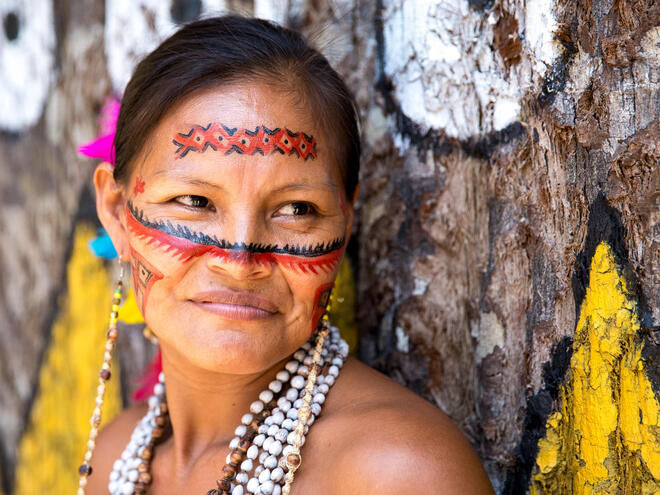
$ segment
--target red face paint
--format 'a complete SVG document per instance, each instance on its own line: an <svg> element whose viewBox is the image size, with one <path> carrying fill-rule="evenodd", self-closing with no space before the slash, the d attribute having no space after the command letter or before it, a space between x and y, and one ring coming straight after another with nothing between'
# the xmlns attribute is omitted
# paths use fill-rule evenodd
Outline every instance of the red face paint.
<svg viewBox="0 0 660 495"><path fill-rule="evenodd" d="M324 284L318 287L315 293L314 306L314 310L312 318L312 327L311 331L314 332L318 326L319 322L325 311L327 307L331 291L333 287L333 283L327 283L329 284Z"/></svg>
<svg viewBox="0 0 660 495"><path fill-rule="evenodd" d="M330 272L337 267L342 258L345 248L343 239L338 239L327 244L319 244L301 248L297 246L280 248L277 246L249 245L219 241L214 237L204 234L192 232L187 227L175 226L170 223L155 223L145 219L142 213L127 203L126 210L128 227L131 232L149 245L165 248L165 252L172 254L183 262L208 253L225 261L243 263L272 264L276 263L285 268L298 270L303 273L317 274L321 272Z"/></svg>
<svg viewBox="0 0 660 495"><path fill-rule="evenodd" d="M137 176L136 179L133 191L134 196L144 192L145 181L143 180L141 176Z"/></svg>
<svg viewBox="0 0 660 495"><path fill-rule="evenodd" d="M130 247L132 259L131 265L133 278L133 288L135 297L142 312L142 316L146 318L145 310L149 293L154 283L163 278L163 274L152 265L134 249Z"/></svg>
<svg viewBox="0 0 660 495"><path fill-rule="evenodd" d="M286 155L296 155L305 160L309 158L313 159L317 157L315 138L302 132L294 132L287 129L276 128L272 130L264 126L257 126L254 131L247 129L230 128L221 123L210 123L205 127L196 124L186 133L178 133L173 137L173 142L177 147L175 154L176 159L185 157L190 151L202 153L209 149L227 154L234 152L241 154L256 154L267 155L276 152Z"/></svg>

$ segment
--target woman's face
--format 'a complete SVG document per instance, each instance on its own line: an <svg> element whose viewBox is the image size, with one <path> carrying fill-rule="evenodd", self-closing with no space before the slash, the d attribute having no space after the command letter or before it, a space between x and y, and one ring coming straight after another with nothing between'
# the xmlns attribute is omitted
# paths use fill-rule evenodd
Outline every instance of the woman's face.
<svg viewBox="0 0 660 495"><path fill-rule="evenodd" d="M123 205L120 217L131 263L135 296L149 327L157 334L166 355L176 356L207 370L240 374L258 372L282 360L308 339L320 318L346 246L353 219L352 205L347 203L332 144L309 117L315 109L301 108L291 97L264 84L239 84L193 95L167 114L133 164L132 172L123 190Z"/></svg>

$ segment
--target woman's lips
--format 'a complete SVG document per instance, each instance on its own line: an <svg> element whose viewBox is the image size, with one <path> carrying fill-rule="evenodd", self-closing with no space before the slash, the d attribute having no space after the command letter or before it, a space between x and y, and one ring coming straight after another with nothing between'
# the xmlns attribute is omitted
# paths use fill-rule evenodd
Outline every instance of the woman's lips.
<svg viewBox="0 0 660 495"><path fill-rule="evenodd" d="M197 293L189 299L197 306L206 311L220 316L224 318L236 320L254 320L267 318L279 312L277 307L269 300L253 293L245 292L236 292L225 290L215 290Z"/></svg>

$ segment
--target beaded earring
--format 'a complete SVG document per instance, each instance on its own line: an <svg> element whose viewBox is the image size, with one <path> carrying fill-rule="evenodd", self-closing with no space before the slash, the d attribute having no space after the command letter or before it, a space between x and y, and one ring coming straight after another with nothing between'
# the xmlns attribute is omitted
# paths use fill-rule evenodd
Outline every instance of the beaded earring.
<svg viewBox="0 0 660 495"><path fill-rule="evenodd" d="M330 332L329 314L334 298L333 291L331 291L329 297L324 313L321 319L320 327L317 331L317 336L311 364L304 391L303 404L298 411L298 424L295 430L295 438L292 451L285 457L285 463L288 470L285 477L285 483L282 489L282 495L289 495L296 471L300 466L302 459L300 452L303 444L303 438L306 425L312 413L311 406L313 398L313 392L317 377L321 370L320 362L325 340L328 336Z"/></svg>
<svg viewBox="0 0 660 495"><path fill-rule="evenodd" d="M112 299L112 303L104 355L103 363L99 372L99 384L97 388L97 395L95 401L95 406L90 421L90 431L83 463L80 466L78 471L80 476L77 495L84 495L88 477L92 472L91 461L101 421L101 411L104 400L104 396L106 387L106 382L111 378L111 367L112 355L118 335L117 324L119 307L122 296L124 272L124 266L119 258L120 271Z"/></svg>

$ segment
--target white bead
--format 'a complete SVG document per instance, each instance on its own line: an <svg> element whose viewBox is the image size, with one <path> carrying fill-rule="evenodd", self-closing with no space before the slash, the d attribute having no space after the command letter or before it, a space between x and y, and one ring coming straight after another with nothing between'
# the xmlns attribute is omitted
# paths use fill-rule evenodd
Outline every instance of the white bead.
<svg viewBox="0 0 660 495"><path fill-rule="evenodd" d="M276 375L276 379L280 381L284 382L288 381L290 377L290 373L289 372L285 370L280 370Z"/></svg>
<svg viewBox="0 0 660 495"><path fill-rule="evenodd" d="M298 397L299 392L295 389L291 388L289 389L288 389L285 396L287 400L292 402L296 400Z"/></svg>
<svg viewBox="0 0 660 495"><path fill-rule="evenodd" d="M134 484L130 482L127 482L122 485L120 494L125 495L132 495L134 492Z"/></svg>
<svg viewBox="0 0 660 495"><path fill-rule="evenodd" d="M251 478L248 482L246 487L249 492L252 493L256 493L259 488L259 483L257 479L255 478Z"/></svg>
<svg viewBox="0 0 660 495"><path fill-rule="evenodd" d="M269 446L268 451L271 455L278 455L280 454L282 450L282 446L281 442L276 440Z"/></svg>
<svg viewBox="0 0 660 495"><path fill-rule="evenodd" d="M288 435L288 431L286 429L282 428L274 435L275 439L281 442L285 442Z"/></svg>
<svg viewBox="0 0 660 495"><path fill-rule="evenodd" d="M261 484L263 484L265 481L270 480L270 474L271 474L269 469L265 469L259 474L258 479Z"/></svg>
<svg viewBox="0 0 660 495"><path fill-rule="evenodd" d="M134 469L132 470L130 470L127 475L128 480L132 482L136 482L138 479L138 471Z"/></svg>
<svg viewBox="0 0 660 495"><path fill-rule="evenodd" d="M163 372L160 372L158 376L158 379L160 383L164 383L165 381L165 376Z"/></svg>
<svg viewBox="0 0 660 495"><path fill-rule="evenodd" d="M157 397L155 396L151 396L148 400L148 405L150 409L154 409L159 405L159 401Z"/></svg>
<svg viewBox="0 0 660 495"><path fill-rule="evenodd" d="M337 366L333 365L328 370L328 374L334 377L337 377L339 373L339 369Z"/></svg>
<svg viewBox="0 0 660 495"><path fill-rule="evenodd" d="M113 495L115 495L116 491L117 491L118 485L116 481L111 481L108 486L108 488L109 492Z"/></svg>
<svg viewBox="0 0 660 495"><path fill-rule="evenodd" d="M234 437L230 442L229 446L230 450L233 450L237 448L239 443L240 439L239 437Z"/></svg>
<svg viewBox="0 0 660 495"><path fill-rule="evenodd" d="M280 485L279 484L275 484L273 488L273 490L272 495L281 495L281 490L282 490Z"/></svg>
<svg viewBox="0 0 660 495"><path fill-rule="evenodd" d="M248 449L246 454L248 459L256 459L259 452L259 448L255 445L251 445Z"/></svg>
<svg viewBox="0 0 660 495"><path fill-rule="evenodd" d="M326 383L318 385L318 392L320 393L327 394L329 391L329 387Z"/></svg>
<svg viewBox="0 0 660 495"><path fill-rule="evenodd" d="M293 420L296 420L298 416L298 411L297 409L292 407L292 408L287 411L287 418L289 418Z"/></svg>
<svg viewBox="0 0 660 495"><path fill-rule="evenodd" d="M281 398L285 400L283 400L280 409L283 414L285 414L291 407L291 402L289 401L284 397Z"/></svg>
<svg viewBox="0 0 660 495"><path fill-rule="evenodd" d="M269 389L274 393L279 393L282 389L282 384L283 383L278 380L273 380L269 385Z"/></svg>
<svg viewBox="0 0 660 495"><path fill-rule="evenodd" d="M311 406L312 414L314 414L316 416L320 415L321 411L321 407L320 404L316 403L312 403Z"/></svg>
<svg viewBox="0 0 660 495"><path fill-rule="evenodd" d="M273 455L268 455L262 462L262 463L266 468L271 469L275 468L277 465L277 458Z"/></svg>
<svg viewBox="0 0 660 495"><path fill-rule="evenodd" d="M275 435L279 430L279 425L274 424L270 426L267 433L269 436L274 437Z"/></svg>
<svg viewBox="0 0 660 495"><path fill-rule="evenodd" d="M332 359L332 364L338 367L342 367L343 365L343 360L340 358L336 357Z"/></svg>
<svg viewBox="0 0 660 495"><path fill-rule="evenodd" d="M266 434L267 430L268 430L268 426L264 424L258 426L257 432L260 434Z"/></svg>
<svg viewBox="0 0 660 495"><path fill-rule="evenodd" d="M235 486L231 493L233 495L244 495L243 487L240 485L236 485L238 486Z"/></svg>
<svg viewBox="0 0 660 495"><path fill-rule="evenodd" d="M285 457L292 452L294 448L293 447L292 445L288 445L286 446L285 446L282 452L282 461L283 459L286 463Z"/></svg>
<svg viewBox="0 0 660 495"><path fill-rule="evenodd" d="M253 461L250 459L246 459L241 463L240 468L242 471L249 472L252 470L253 466Z"/></svg>
<svg viewBox="0 0 660 495"><path fill-rule="evenodd" d="M317 393L313 398L313 402L320 404L323 404L325 400L325 395L321 393Z"/></svg>
<svg viewBox="0 0 660 495"><path fill-rule="evenodd" d="M328 385L328 386L332 386L334 383L334 377L331 375L329 375L325 377L325 383L329 384Z"/></svg>
<svg viewBox="0 0 660 495"><path fill-rule="evenodd" d="M271 495L273 492L274 487L274 483L270 480L266 480L266 481L262 483L260 487L260 491L265 495Z"/></svg>
<svg viewBox="0 0 660 495"><path fill-rule="evenodd" d="M269 451L269 448L274 441L274 440L271 436L267 437L263 443L262 447L265 451Z"/></svg>
<svg viewBox="0 0 660 495"><path fill-rule="evenodd" d="M299 365L298 361L294 360L290 360L285 366L285 369L291 373L292 374L296 372Z"/></svg>
<svg viewBox="0 0 660 495"><path fill-rule="evenodd" d="M265 468L261 465L257 465L254 471L253 475L258 478L264 469Z"/></svg>
<svg viewBox="0 0 660 495"><path fill-rule="evenodd" d="M272 416L273 415L269 416L264 420L264 424L265 424L270 427L273 423L273 419Z"/></svg>
<svg viewBox="0 0 660 495"><path fill-rule="evenodd" d="M293 445L295 441L296 435L296 431L294 430L289 433L287 437L287 442L289 445Z"/></svg>
<svg viewBox="0 0 660 495"><path fill-rule="evenodd" d="M282 428L289 430L292 430L293 428L293 420L290 418L286 418L282 423Z"/></svg>
<svg viewBox="0 0 660 495"><path fill-rule="evenodd" d="M304 404L304 403L303 399L298 399L293 403L293 407L297 409L300 409Z"/></svg>
<svg viewBox="0 0 660 495"><path fill-rule="evenodd" d="M246 426L244 425L239 425L235 430L234 434L239 437L242 437L246 432Z"/></svg>
<svg viewBox="0 0 660 495"><path fill-rule="evenodd" d="M312 344L310 342L306 342L301 346L301 348L307 351L311 349L312 348Z"/></svg>
<svg viewBox="0 0 660 495"><path fill-rule="evenodd" d="M308 366L312 364L313 362L313 358L312 356L308 354L304 359L303 362L304 365Z"/></svg>
<svg viewBox="0 0 660 495"><path fill-rule="evenodd" d="M263 411L264 407L264 403L260 400L253 402L250 406L250 411L255 414L257 414Z"/></svg>
<svg viewBox="0 0 660 495"><path fill-rule="evenodd" d="M297 350L293 355L293 358L297 360L298 362L302 362L304 359L306 355L305 351L301 350Z"/></svg>
<svg viewBox="0 0 660 495"><path fill-rule="evenodd" d="M241 423L245 425L249 425L252 421L254 418L253 414L249 413L247 413L243 415L241 419Z"/></svg>
<svg viewBox="0 0 660 495"><path fill-rule="evenodd" d="M278 411L272 415L273 420L273 424L280 425L281 425L285 418L284 414L280 411Z"/></svg>
<svg viewBox="0 0 660 495"><path fill-rule="evenodd" d="M258 446L262 446L266 438L267 437L263 434L259 434L253 439L253 443Z"/></svg>
<svg viewBox="0 0 660 495"><path fill-rule="evenodd" d="M273 398L274 393L270 390L265 390L260 393L259 398L262 402L266 403L270 402Z"/></svg>
<svg viewBox="0 0 660 495"><path fill-rule="evenodd" d="M239 472L236 476L236 482L241 484L245 484L247 483L249 478L247 473L241 472Z"/></svg>
<svg viewBox="0 0 660 495"><path fill-rule="evenodd" d="M154 387L153 393L158 396L163 396L165 393L165 388L163 384L161 383L157 383Z"/></svg>
<svg viewBox="0 0 660 495"><path fill-rule="evenodd" d="M260 464L264 464L265 460L269 457L269 453L267 452L261 452L259 456L259 460Z"/></svg>
<svg viewBox="0 0 660 495"><path fill-rule="evenodd" d="M297 389L302 389L305 385L305 378L299 375L295 375L291 380L291 386Z"/></svg>
<svg viewBox="0 0 660 495"><path fill-rule="evenodd" d="M119 474L118 472L113 470L110 475L110 479L111 481L115 481L119 478Z"/></svg>
<svg viewBox="0 0 660 495"><path fill-rule="evenodd" d="M276 482L280 481L283 477L284 476L284 472L282 468L278 466L274 468L271 472L271 480L275 482Z"/></svg>
<svg viewBox="0 0 660 495"><path fill-rule="evenodd" d="M120 471L122 468L124 464L124 463L121 459L117 459L114 463L113 466L113 470L118 471ZM122 457L123 459L123 455L122 453Z"/></svg>

